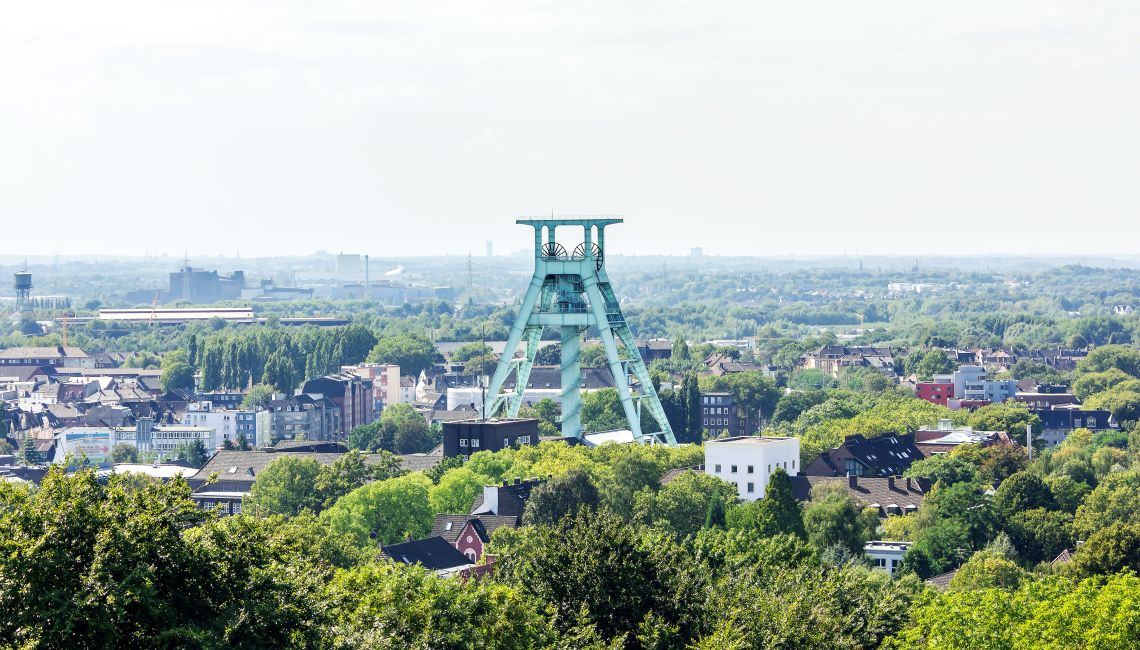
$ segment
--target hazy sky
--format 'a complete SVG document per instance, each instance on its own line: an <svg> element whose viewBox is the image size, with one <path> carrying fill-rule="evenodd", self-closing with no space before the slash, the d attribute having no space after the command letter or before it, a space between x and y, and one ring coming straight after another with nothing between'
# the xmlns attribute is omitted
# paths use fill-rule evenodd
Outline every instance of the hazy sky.
<svg viewBox="0 0 1140 650"><path fill-rule="evenodd" d="M628 222L610 231L612 252L681 253L698 244L711 254L843 253L1140 252L1140 2L760 2L428 1L92 0L5 2L0 23L0 253L219 253L253 255L325 250L367 253L482 253L489 237L499 253L526 247L529 234L512 219L525 214L621 213Z"/></svg>

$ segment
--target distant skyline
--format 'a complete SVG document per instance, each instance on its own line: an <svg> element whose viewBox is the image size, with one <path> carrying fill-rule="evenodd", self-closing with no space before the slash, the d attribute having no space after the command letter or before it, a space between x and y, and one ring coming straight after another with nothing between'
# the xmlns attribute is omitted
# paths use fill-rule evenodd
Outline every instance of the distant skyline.
<svg viewBox="0 0 1140 650"><path fill-rule="evenodd" d="M0 12L0 255L142 254L255 256L308 255L319 249L385 255L484 254L488 238L502 255L528 247L529 230L512 222L520 214L619 214L627 221L609 231L612 253L683 255L697 245L708 255L986 255L991 254L1136 255L1140 238L1140 5L1123 2L792 3L574 2L290 2L201 0L193 3L69 1L12 4Z"/></svg>

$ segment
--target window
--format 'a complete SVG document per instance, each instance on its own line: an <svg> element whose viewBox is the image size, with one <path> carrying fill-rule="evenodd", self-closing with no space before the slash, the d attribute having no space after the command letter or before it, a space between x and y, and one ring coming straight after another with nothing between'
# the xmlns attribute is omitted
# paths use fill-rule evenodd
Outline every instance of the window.
<svg viewBox="0 0 1140 650"><path fill-rule="evenodd" d="M754 493L755 489L754 488L754 483L752 482L748 482L746 488L747 493Z"/></svg>
<svg viewBox="0 0 1140 650"><path fill-rule="evenodd" d="M716 473L720 473L722 471L721 469L721 465L719 464L715 464L714 468L714 472Z"/></svg>
<svg viewBox="0 0 1140 650"><path fill-rule="evenodd" d="M462 456L463 461L467 461L469 460L469 456L465 454Z"/></svg>
<svg viewBox="0 0 1140 650"><path fill-rule="evenodd" d="M747 473L752 474L754 473L754 466L752 465L748 465L747 468Z"/></svg>
<svg viewBox="0 0 1140 650"><path fill-rule="evenodd" d="M466 439L459 439L459 446L462 447L467 447L468 445L468 440Z"/></svg>
<svg viewBox="0 0 1140 650"><path fill-rule="evenodd" d="M704 408L703 409L703 413L704 415L708 415L709 411L710 410L706 407Z"/></svg>
<svg viewBox="0 0 1140 650"><path fill-rule="evenodd" d="M771 475L772 471L772 465L770 464L769 463L767 467L768 469L767 474L770 475Z"/></svg>
<svg viewBox="0 0 1140 650"><path fill-rule="evenodd" d="M480 440L478 439L472 439L471 442L471 447L474 448L478 448L480 445Z"/></svg>
<svg viewBox="0 0 1140 650"><path fill-rule="evenodd" d="M730 466L730 469L731 473L737 473L738 471L738 466L734 464Z"/></svg>
<svg viewBox="0 0 1140 650"><path fill-rule="evenodd" d="M885 568L886 566L886 560L883 558L875 558L875 565L880 568Z"/></svg>
<svg viewBox="0 0 1140 650"><path fill-rule="evenodd" d="M242 510L242 505L240 501L232 502L232 514L241 514Z"/></svg>

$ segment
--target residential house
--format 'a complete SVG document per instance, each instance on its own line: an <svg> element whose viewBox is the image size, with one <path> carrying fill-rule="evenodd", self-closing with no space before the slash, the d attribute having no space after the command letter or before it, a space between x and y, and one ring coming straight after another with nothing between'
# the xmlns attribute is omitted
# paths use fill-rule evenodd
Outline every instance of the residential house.
<svg viewBox="0 0 1140 650"><path fill-rule="evenodd" d="M516 528L519 523L518 517L487 514L477 515L437 514L434 521L431 536L442 537L467 557L472 562L478 562L484 555L485 545L490 541L490 537L499 527Z"/></svg>
<svg viewBox="0 0 1140 650"><path fill-rule="evenodd" d="M57 368L94 368L94 360L81 349L73 346L44 346L42 347L17 347L0 350L0 366L47 366Z"/></svg>
<svg viewBox="0 0 1140 650"><path fill-rule="evenodd" d="M1084 428L1094 432L1119 428L1117 424L1113 422L1109 410L1088 410L1071 407L1057 407L1048 409L1030 409L1030 412L1038 416L1041 421L1041 431L1034 431L1034 440L1043 440L1047 446L1052 447L1061 444L1074 429Z"/></svg>
<svg viewBox="0 0 1140 650"><path fill-rule="evenodd" d="M740 361L725 353L714 353L705 360L706 375L721 376L749 371L761 372L766 376L774 376L774 367L766 366L747 361Z"/></svg>
<svg viewBox="0 0 1140 650"><path fill-rule="evenodd" d="M672 354L672 341L665 339L658 339L642 340L638 339L635 343L638 350L645 364L649 364L657 360L667 360L671 358Z"/></svg>
<svg viewBox="0 0 1140 650"><path fill-rule="evenodd" d="M822 453L805 468L805 474L811 476L900 476L914 461L923 459L923 455L915 446L915 437L912 432L904 435L890 434L869 438L859 434L847 436L842 445Z"/></svg>
<svg viewBox="0 0 1140 650"><path fill-rule="evenodd" d="M492 485L484 486L482 494L476 496L471 509L471 515L480 515L489 514L512 517L521 518L525 509L526 503L533 489L545 483L547 479L537 478L531 478L524 480L516 478L512 481L505 481L500 485Z"/></svg>
<svg viewBox="0 0 1140 650"><path fill-rule="evenodd" d="M214 454L204 466L186 480L193 489L192 499L204 507L212 508L221 505L223 514L235 514L240 511L242 499L249 494L253 484L261 474L273 461L283 457L292 457L312 459L323 465L330 465L345 455L344 446L328 447L329 443L301 441L282 441L276 446L247 451L235 450L221 450ZM442 457L425 454L398 455L402 467L410 471L423 471L437 464ZM365 454L364 460L369 466L387 461L387 456L380 454ZM310 451L314 449L333 449L337 451Z"/></svg>
<svg viewBox="0 0 1140 650"><path fill-rule="evenodd" d="M803 356L802 362L803 368L819 370L837 379L845 369L855 367L871 368L892 377L896 375L894 356L894 352L890 347L826 345L817 350Z"/></svg>
<svg viewBox="0 0 1140 650"><path fill-rule="evenodd" d="M890 516L910 514L919 510L933 483L930 479L921 478L849 476L839 477L828 477L800 475L791 477L792 491L793 497L802 502L810 502L812 498L812 489L821 486L838 486L862 506L875 510L881 520Z"/></svg>
<svg viewBox="0 0 1140 650"><path fill-rule="evenodd" d="M470 558L459 551L444 538L437 536L388 545L382 547L383 554L394 561L409 565L418 565L443 577L459 576L463 570L474 568L475 564Z"/></svg>

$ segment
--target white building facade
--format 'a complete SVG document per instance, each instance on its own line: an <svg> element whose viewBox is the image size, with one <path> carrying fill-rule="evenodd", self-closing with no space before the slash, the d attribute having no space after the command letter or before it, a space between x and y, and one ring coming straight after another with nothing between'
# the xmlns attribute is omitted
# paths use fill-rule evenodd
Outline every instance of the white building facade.
<svg viewBox="0 0 1140 650"><path fill-rule="evenodd" d="M220 446L227 440L237 445L240 438L253 447L257 447L267 443L258 439L266 436L259 436L257 412L249 410L216 409L210 401L190 403L182 417L182 424L214 430L216 434L216 441Z"/></svg>
<svg viewBox="0 0 1140 650"><path fill-rule="evenodd" d="M704 443L705 461L705 473L736 485L739 497L743 502L763 498L772 473L779 467L792 477L799 472L800 442L798 438L785 438L754 436L740 436L729 438L709 440Z"/></svg>
<svg viewBox="0 0 1140 650"><path fill-rule="evenodd" d="M886 541L868 541L864 547L864 554L871 562L874 569L892 576L896 574L902 562L903 557L912 544L908 542Z"/></svg>

